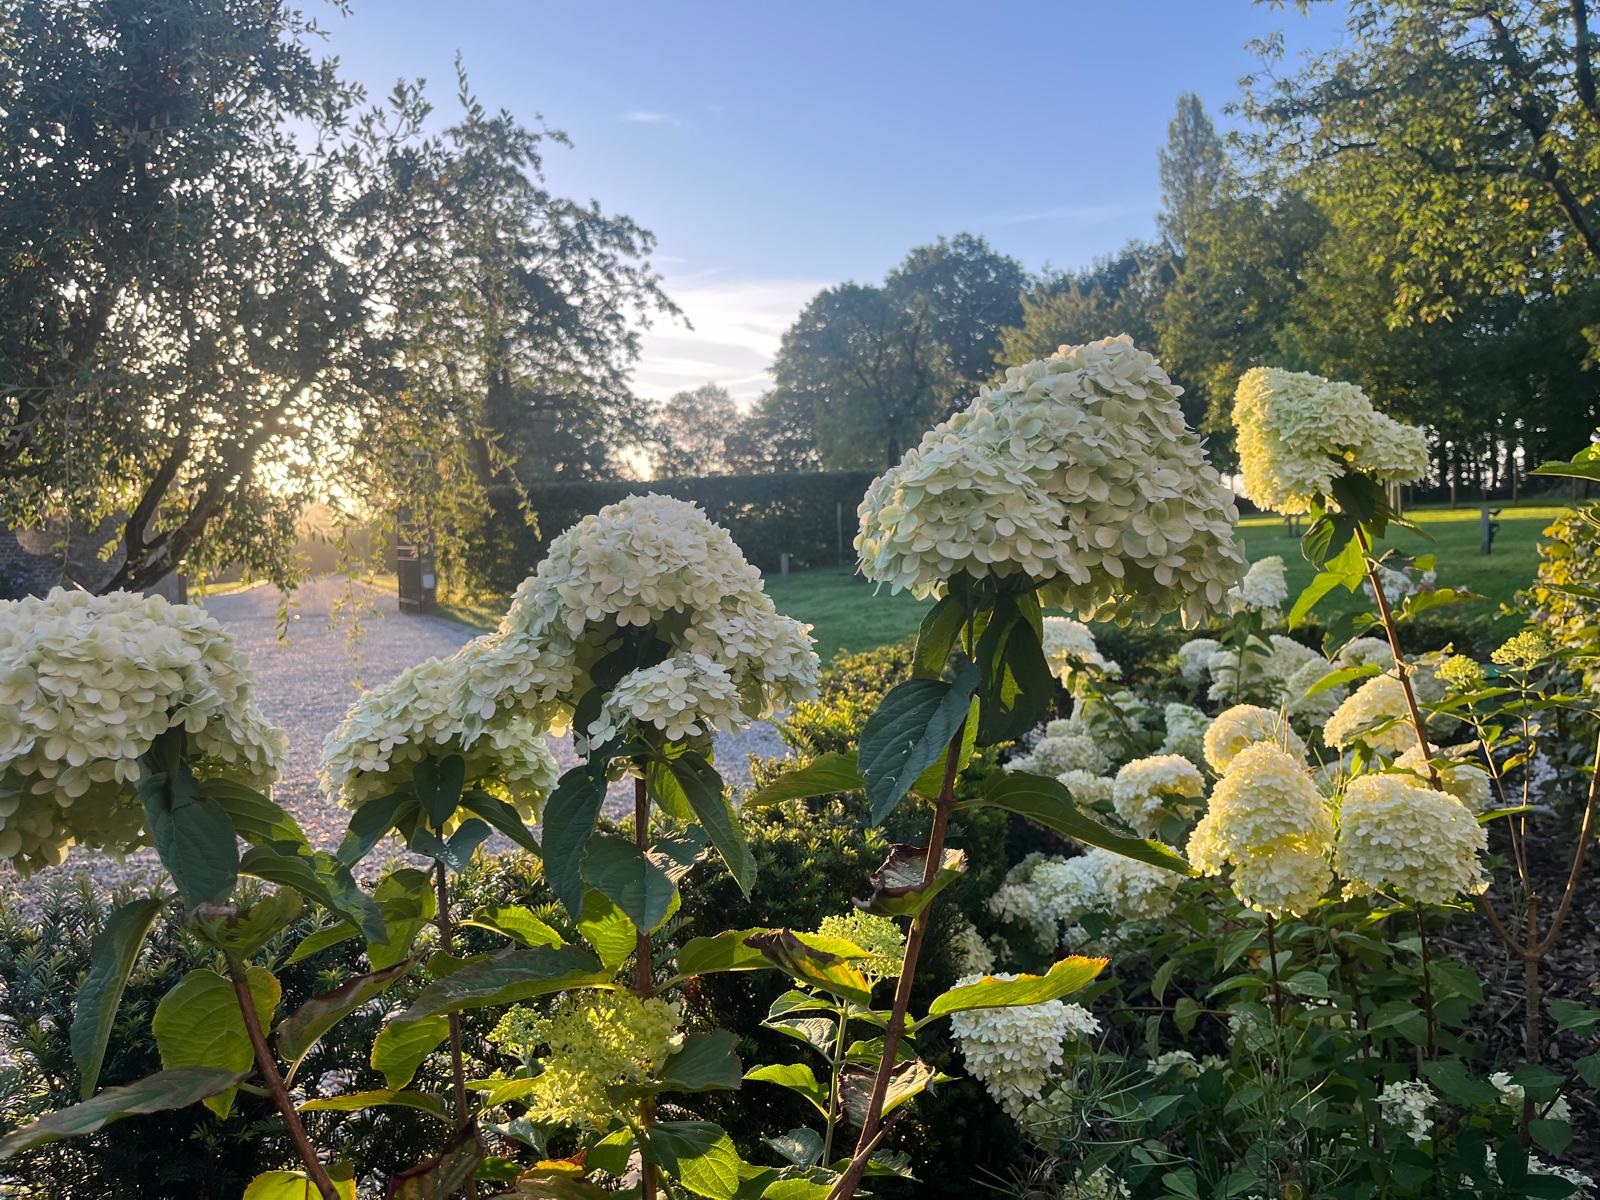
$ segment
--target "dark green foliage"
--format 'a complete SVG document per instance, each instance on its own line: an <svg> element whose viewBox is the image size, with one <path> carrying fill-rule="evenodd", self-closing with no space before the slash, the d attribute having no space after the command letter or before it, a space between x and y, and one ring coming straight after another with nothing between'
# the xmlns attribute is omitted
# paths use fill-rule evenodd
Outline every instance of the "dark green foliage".
<svg viewBox="0 0 1600 1200"><path fill-rule="evenodd" d="M748 560L767 571L779 568L781 555L788 552L796 569L849 561L858 524L855 510L874 475L870 472L836 472L793 475L733 475L640 481L616 480L539 483L527 488L527 508L515 488L490 488L489 507L480 524L465 534L453 586L469 592L507 593L515 588L543 556L549 542L580 519L630 495L655 492L699 504L713 522L728 530Z"/></svg>

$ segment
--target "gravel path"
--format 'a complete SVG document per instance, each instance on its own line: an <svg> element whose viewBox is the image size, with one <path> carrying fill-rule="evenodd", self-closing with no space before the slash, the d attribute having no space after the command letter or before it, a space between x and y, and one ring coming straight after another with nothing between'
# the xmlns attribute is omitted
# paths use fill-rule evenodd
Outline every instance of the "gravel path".
<svg viewBox="0 0 1600 1200"><path fill-rule="evenodd" d="M349 813L323 795L315 779L322 743L364 687L376 686L424 658L450 654L479 631L447 617L398 613L393 596L337 577L311 581L294 594L285 610L280 592L264 586L200 601L233 633L257 675L257 701L268 718L289 731L289 753L272 795L299 820L315 846L331 850L341 838ZM21 881L5 866L0 891L24 897L55 876L86 872L105 887L137 880L160 868L149 851L122 861L78 850L64 866ZM718 767L735 790L749 786L748 755L780 756L787 752L773 725L764 721L740 733L716 736ZM614 785L606 809L613 817L631 809L631 785L624 781ZM564 768L578 761L569 738L551 741L556 758ZM383 858L381 849L369 862Z"/></svg>

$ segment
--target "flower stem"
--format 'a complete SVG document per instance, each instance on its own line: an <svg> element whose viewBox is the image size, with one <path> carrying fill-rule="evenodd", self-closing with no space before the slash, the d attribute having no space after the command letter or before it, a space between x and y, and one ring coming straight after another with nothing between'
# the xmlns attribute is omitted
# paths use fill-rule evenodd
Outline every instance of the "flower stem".
<svg viewBox="0 0 1600 1200"><path fill-rule="evenodd" d="M320 1160L289 1095L263 1031L249 984L247 970L244 964L236 955L229 953L226 957L227 967L258 1070L266 1084L309 1178L323 1200L340 1200L335 1184Z"/></svg>
<svg viewBox="0 0 1600 1200"><path fill-rule="evenodd" d="M1419 902L1415 907L1416 920L1420 950L1422 978L1422 997L1427 1030L1427 1055L1430 1060L1437 1058L1437 1021L1431 977L1431 957L1424 913L1422 906Z"/></svg>
<svg viewBox="0 0 1600 1200"><path fill-rule="evenodd" d="M650 935L647 930L639 929L636 936L634 992L642 999L649 999L653 993L653 953ZM643 774L644 766L640 764L640 773L635 780L635 833L636 845L642 855L648 851L650 819L647 785ZM658 1192L654 1165L641 1155L641 1200L656 1200ZM654 1105L647 1096L640 1101L640 1126L647 1129L654 1120Z"/></svg>
<svg viewBox="0 0 1600 1200"><path fill-rule="evenodd" d="M833 1143L838 1120L838 1100L840 1076L847 1048L847 1033L850 1015L848 1003L841 1003L836 1009L838 1023L830 1066L829 1100L821 1162L825 1165L831 1160Z"/></svg>
<svg viewBox="0 0 1600 1200"><path fill-rule="evenodd" d="M856 1194L871 1154L879 1142L888 1087L897 1061L898 1048L903 1037L916 968L931 916L931 902L913 918L906 942L903 961L888 1022L885 1028L884 1044L858 1141L849 1166L831 1191L828 1200L848 1200ZM935 807L921 887L930 887L943 863L944 844L954 800L954 787L966 725L963 719L947 747L944 773Z"/></svg>
<svg viewBox="0 0 1600 1200"><path fill-rule="evenodd" d="M1276 918L1270 913L1266 913L1266 938L1269 955L1269 968L1273 986L1273 999L1274 1015L1281 1049L1284 1022L1284 995L1279 973L1277 944L1276 939Z"/></svg>
<svg viewBox="0 0 1600 1200"><path fill-rule="evenodd" d="M1358 524L1356 528L1356 536L1361 547L1370 585L1383 627L1387 636L1397 675L1407 703L1410 718L1432 786L1435 790L1444 791L1438 771L1432 760L1432 754L1423 719L1410 678L1410 671L1401 646L1397 624L1388 600L1382 588L1378 564L1372 553L1371 543L1363 526Z"/></svg>
<svg viewBox="0 0 1600 1200"><path fill-rule="evenodd" d="M461 1018L459 1012L452 1011L447 1015L449 1047L452 1073L452 1090L455 1107L455 1128L458 1134L467 1129L473 1122L468 1104ZM434 867L434 885L437 902L436 923L440 936L440 947L444 954L453 956L455 948L453 917L451 913L447 871L443 863L436 861ZM478 1196L476 1179L469 1179L466 1186L466 1195L473 1200Z"/></svg>

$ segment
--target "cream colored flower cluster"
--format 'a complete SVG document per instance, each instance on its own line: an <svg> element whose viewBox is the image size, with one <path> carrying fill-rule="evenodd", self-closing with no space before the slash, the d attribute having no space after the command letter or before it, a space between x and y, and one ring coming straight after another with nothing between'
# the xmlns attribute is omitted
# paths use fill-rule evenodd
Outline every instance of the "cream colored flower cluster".
<svg viewBox="0 0 1600 1200"><path fill-rule="evenodd" d="M683 1019L676 1003L654 998L642 999L624 991L577 991L562 993L545 1016L525 1008L510 1011L490 1039L523 1057L543 1048L542 1069L525 1098L531 1121L606 1132L617 1121L608 1090L640 1087L656 1074L669 1055L683 1044L679 1028Z"/></svg>
<svg viewBox="0 0 1600 1200"><path fill-rule="evenodd" d="M353 807L411 786L415 769L424 759L458 755L464 757L466 784L479 787L517 807L524 820L535 821L560 772L545 739L525 716L514 713L493 723L468 710L468 672L481 648L481 638L449 657L428 659L402 672L388 683L366 692L325 740L319 771L323 790Z"/></svg>
<svg viewBox="0 0 1600 1200"><path fill-rule="evenodd" d="M1457 799L1472 813L1477 814L1490 809L1493 798L1493 784L1488 772L1465 756L1477 749L1477 744L1436 749L1433 758L1443 790ZM1428 764L1415 740L1392 764L1398 770L1410 771L1416 782L1429 785Z"/></svg>
<svg viewBox="0 0 1600 1200"><path fill-rule="evenodd" d="M1431 1115L1438 1103L1438 1098L1429 1085L1423 1081L1399 1080L1387 1084L1380 1092L1378 1098L1379 1111L1384 1122L1404 1132L1415 1145L1431 1140L1434 1123Z"/></svg>
<svg viewBox="0 0 1600 1200"><path fill-rule="evenodd" d="M1214 876L1231 866L1233 891L1245 905L1277 916L1306 912L1326 891L1332 879L1326 859L1335 835L1332 814L1301 761L1266 741L1254 741L1229 757L1224 773L1214 789L1208 809L1190 836L1186 852L1193 867Z"/></svg>
<svg viewBox="0 0 1600 1200"><path fill-rule="evenodd" d="M1164 754L1178 754L1198 766L1205 764L1204 739L1212 719L1200 710L1190 705L1173 702L1164 706L1163 723L1164 735L1160 750Z"/></svg>
<svg viewBox="0 0 1600 1200"><path fill-rule="evenodd" d="M1267 556L1251 564L1240 582L1227 593L1231 611L1254 611L1275 616L1288 597L1288 588L1283 559L1279 556Z"/></svg>
<svg viewBox="0 0 1600 1200"><path fill-rule="evenodd" d="M1078 806L1099 809L1109 807L1112 803L1115 785L1114 779L1079 769L1063 771L1055 777L1068 791Z"/></svg>
<svg viewBox="0 0 1600 1200"><path fill-rule="evenodd" d="M519 588L504 621L471 658L467 682L469 714L487 718L506 708L524 711L539 727L559 732L570 726L576 706L595 682L590 672L617 647L630 640L643 665L623 672L609 688L610 701L592 728L574 731L580 743L605 737L633 724L675 739L743 725L816 694L818 664L807 626L778 613L763 589L761 577L728 535L693 504L652 494L629 497L585 518L555 539L535 572Z"/></svg>
<svg viewBox="0 0 1600 1200"><path fill-rule="evenodd" d="M1295 762L1303 762L1306 754L1305 744L1279 714L1255 705L1240 704L1223 711L1207 726L1203 743L1206 760L1219 775L1227 771L1235 757L1248 746L1264 742L1285 751Z"/></svg>
<svg viewBox="0 0 1600 1200"><path fill-rule="evenodd" d="M1096 913L1123 921L1154 921L1170 911L1181 876L1173 872L1096 847L1069 858L1030 854L1012 869L990 899L989 906L998 917L1024 926L1043 947L1053 949L1060 945L1078 945L1088 937L1079 926L1083 918Z"/></svg>
<svg viewBox="0 0 1600 1200"><path fill-rule="evenodd" d="M1275 368L1253 368L1240 379L1233 409L1244 494L1259 507L1289 514L1310 512L1317 497L1329 497L1335 480L1349 471L1361 472L1381 482L1412 482L1425 475L1428 463L1425 433L1376 411L1365 394L1355 385Z"/></svg>
<svg viewBox="0 0 1600 1200"><path fill-rule="evenodd" d="M1358 741L1379 752L1392 755L1416 745L1416 734L1409 718L1409 710L1401 682L1394 675L1382 674L1368 679L1337 707L1323 727L1324 740L1330 746L1342 749Z"/></svg>
<svg viewBox="0 0 1600 1200"><path fill-rule="evenodd" d="M1219 640L1207 637L1199 637L1190 640L1178 648L1176 656L1180 676L1186 683L1197 684L1203 682L1208 677L1213 656L1223 649Z"/></svg>
<svg viewBox="0 0 1600 1200"><path fill-rule="evenodd" d="M0 855L24 873L61 862L73 843L123 853L145 845L144 813L133 786L146 770L140 760L169 729L184 729L191 768L201 777L226 777L260 789L272 783L285 747L284 734L265 720L252 699L253 675L229 634L201 608L123 592L100 596L57 588L46 597L0 602L0 738Z"/></svg>
<svg viewBox="0 0 1600 1200"><path fill-rule="evenodd" d="M1175 754L1161 754L1132 761L1122 767L1115 778L1113 804L1116 813L1129 828L1143 837L1156 836L1164 817L1189 813L1194 806L1184 802L1203 800L1205 781L1198 769L1187 759Z"/></svg>
<svg viewBox="0 0 1600 1200"><path fill-rule="evenodd" d="M1051 670L1064 686L1070 686L1078 673L1087 671L1094 675L1113 677L1120 675L1120 666L1115 662L1107 659L1100 653L1092 632L1086 624L1070 618L1057 616L1046 616L1043 621L1043 651Z"/></svg>
<svg viewBox="0 0 1600 1200"><path fill-rule="evenodd" d="M1036 1100L1065 1060L1065 1047L1069 1042L1098 1035L1101 1027L1092 1014L1080 1006L1055 1000L1033 1005L962 1010L952 1014L951 1021L967 1070L984 1084L990 1095L1015 1117L1020 1117L1029 1104ZM972 976L958 980L956 987L978 982L986 976ZM1000 973L987 978L1012 980L1015 974Z"/></svg>
<svg viewBox="0 0 1600 1200"><path fill-rule="evenodd" d="M1245 564L1232 532L1238 514L1231 494L1182 418L1177 389L1154 359L1124 336L1061 349L1050 358L1007 370L1002 384L982 391L967 409L928 432L917 447L870 486L860 507L861 531L855 542L866 577L921 596L938 593L954 575L1021 577L1039 583L1041 600L1089 619L1163 615L1176 610L1194 622L1221 608Z"/></svg>
<svg viewBox="0 0 1600 1200"><path fill-rule="evenodd" d="M1336 869L1347 882L1346 893L1384 892L1427 903L1448 903L1463 893L1476 895L1488 886L1480 859L1487 849L1486 833L1463 804L1454 797L1417 784L1404 776L1391 774L1369 774L1352 780L1343 794L1335 859Z"/></svg>
<svg viewBox="0 0 1600 1200"><path fill-rule="evenodd" d="M1111 765L1100 742L1090 734L1083 731L1070 719L1049 722L1043 736L1027 754L1014 758L1004 765L1007 770L1057 777L1069 772L1083 772L1095 776L1103 775Z"/></svg>

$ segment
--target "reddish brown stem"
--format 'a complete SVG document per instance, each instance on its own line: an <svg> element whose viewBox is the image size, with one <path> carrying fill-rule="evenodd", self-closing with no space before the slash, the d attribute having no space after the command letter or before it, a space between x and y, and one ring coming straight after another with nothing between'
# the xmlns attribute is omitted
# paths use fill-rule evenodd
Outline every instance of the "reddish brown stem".
<svg viewBox="0 0 1600 1200"><path fill-rule="evenodd" d="M914 917L907 938L903 961L884 1037L884 1044L858 1141L851 1162L830 1193L829 1200L851 1200L859 1186L872 1153L881 1140L883 1109L904 1031L917 964L931 916L931 903ZM954 786L966 724L963 720L947 747L945 767L929 838L922 882L923 889L931 885L943 863L944 844L954 797Z"/></svg>
<svg viewBox="0 0 1600 1200"><path fill-rule="evenodd" d="M245 966L234 954L228 954L226 959L229 975L253 1052L257 1069L266 1084L309 1178L324 1200L340 1200L335 1184L318 1157L284 1083L258 1017Z"/></svg>
<svg viewBox="0 0 1600 1200"><path fill-rule="evenodd" d="M1409 714L1432 786L1437 790L1444 790L1438 771L1432 760L1431 748L1426 734L1424 721L1410 680L1410 669L1406 662L1400 642L1397 625L1387 598L1382 589L1378 563L1372 556L1371 544L1364 530L1358 523L1356 533L1366 565L1369 582L1389 644L1397 675L1407 703Z"/></svg>

